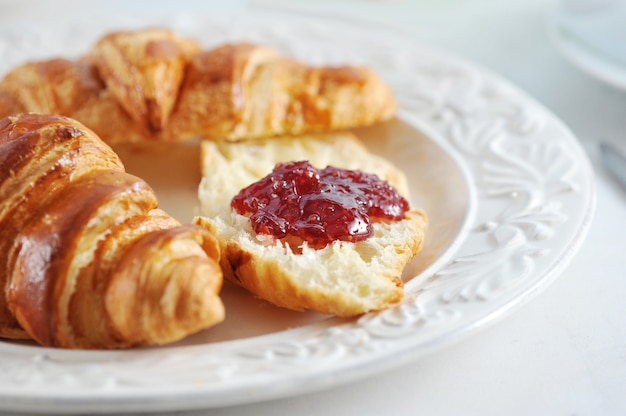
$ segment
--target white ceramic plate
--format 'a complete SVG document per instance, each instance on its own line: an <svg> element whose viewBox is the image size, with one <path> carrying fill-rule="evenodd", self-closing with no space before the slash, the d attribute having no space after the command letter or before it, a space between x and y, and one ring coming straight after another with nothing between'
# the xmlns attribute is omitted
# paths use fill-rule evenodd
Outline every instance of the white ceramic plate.
<svg viewBox="0 0 626 416"><path fill-rule="evenodd" d="M25 343L0 342L0 409L59 413L173 410L216 407L267 400L326 388L376 373L424 355L471 334L520 305L552 281L574 255L587 232L595 204L591 166L575 138L554 116L516 89L483 70L416 45L403 36L356 22L340 21L261 11L205 12L149 9L122 15L98 11L96 21L86 17L57 25L5 26L0 33L0 72L26 60L56 55L75 56L85 52L98 36L110 29L162 24L201 40L208 47L227 41L250 40L266 43L309 63L363 63L376 69L394 88L401 108L396 121L356 132L372 150L396 162L409 176L414 205L424 208L431 219L425 250L406 268L406 299L396 307L354 319L338 319L311 313L293 313L270 306L227 284L223 293L228 315L225 323L172 346L121 351L71 351L48 349ZM129 170L142 176L157 189L164 208L185 222L193 215L198 174L197 143L180 146L156 146L149 148L117 147Z"/></svg>

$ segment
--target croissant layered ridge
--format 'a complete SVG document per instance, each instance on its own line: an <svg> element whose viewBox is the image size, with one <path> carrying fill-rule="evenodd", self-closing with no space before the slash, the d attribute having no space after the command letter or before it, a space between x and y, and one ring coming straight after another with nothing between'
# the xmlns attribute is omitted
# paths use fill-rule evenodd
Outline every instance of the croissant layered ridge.
<svg viewBox="0 0 626 416"><path fill-rule="evenodd" d="M91 131L76 121L60 116L26 114L0 119L0 262L0 280L3 290L0 300L0 336L11 338L32 338L41 345L70 348L106 349L170 343L224 320L224 309L219 296L223 277L218 265L219 251L215 237L200 227L182 224L159 209L155 193L142 179L126 173L117 155Z"/></svg>
<svg viewBox="0 0 626 416"><path fill-rule="evenodd" d="M147 129L148 134L156 133L163 129L176 102L187 64L191 56L200 52L201 48L196 42L181 37L170 31L162 29L148 29L140 32L116 32L108 34L98 41L86 59L93 62L108 89L135 123Z"/></svg>
<svg viewBox="0 0 626 416"><path fill-rule="evenodd" d="M396 105L392 91L380 76L371 69L363 66L313 66L286 56L267 46L244 42L222 44L210 49L204 49L196 42L166 29L154 29L112 32L104 36L83 56L76 60L61 58L26 63L12 69L0 82L0 117L21 112L53 113L71 117L83 123L107 142L178 141L195 138L239 140L354 128L388 120L395 115Z"/></svg>

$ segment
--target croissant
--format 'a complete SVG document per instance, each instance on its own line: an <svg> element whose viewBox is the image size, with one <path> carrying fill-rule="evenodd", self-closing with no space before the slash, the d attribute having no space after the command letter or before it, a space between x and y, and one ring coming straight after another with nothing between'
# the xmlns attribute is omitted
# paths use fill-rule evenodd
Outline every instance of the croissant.
<svg viewBox="0 0 626 416"><path fill-rule="evenodd" d="M379 76L368 68L353 66L329 67L313 67L286 57L267 47L248 43L226 44L204 52L194 41L181 37L166 29L146 29L133 32L115 32L101 38L86 55L75 61L60 58L23 64L10 71L0 83L0 117L20 112L54 113L71 117L81 122L109 143L153 140L176 141L198 137L233 140L353 128L390 119L395 114L395 103L392 92Z"/></svg>
<svg viewBox="0 0 626 416"><path fill-rule="evenodd" d="M7 338L32 338L41 345L67 348L104 349L168 343L223 321L224 308L218 294L222 284L222 273L218 266L219 250L216 240L210 233L198 226L182 225L157 207L158 203L155 193L142 179L126 173L117 155L91 131L76 121L62 116L26 114L0 119L0 261L3 266L0 270L0 336Z"/></svg>

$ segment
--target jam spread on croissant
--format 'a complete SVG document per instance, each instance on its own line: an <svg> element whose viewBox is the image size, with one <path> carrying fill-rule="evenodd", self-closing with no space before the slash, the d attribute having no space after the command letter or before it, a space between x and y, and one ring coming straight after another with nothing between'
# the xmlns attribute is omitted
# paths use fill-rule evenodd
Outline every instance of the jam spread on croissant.
<svg viewBox="0 0 626 416"><path fill-rule="evenodd" d="M323 169L316 169L307 161L278 163L270 174L240 191L232 200L231 207L241 215L249 214L252 227L257 234L271 235L279 239L300 239L315 248L322 248L336 240L354 242L364 240L373 234L372 221L401 220L409 207L408 202L390 185L375 175L358 171L342 169L329 166Z"/></svg>

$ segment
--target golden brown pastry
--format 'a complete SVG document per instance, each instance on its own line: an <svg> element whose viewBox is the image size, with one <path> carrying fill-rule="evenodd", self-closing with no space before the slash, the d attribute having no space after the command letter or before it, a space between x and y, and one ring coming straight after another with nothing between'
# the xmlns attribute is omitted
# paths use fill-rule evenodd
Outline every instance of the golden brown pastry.
<svg viewBox="0 0 626 416"><path fill-rule="evenodd" d="M193 41L181 37L170 31L161 29L148 29L138 32L117 32L106 35L96 44L87 59L91 60L97 68L108 89L130 116L135 123L146 128L151 133L157 133L165 126L179 93L187 63L191 56L200 52L200 46Z"/></svg>
<svg viewBox="0 0 626 416"><path fill-rule="evenodd" d="M228 44L203 52L195 42L163 29L147 29L134 32L117 32L104 36L88 54L77 61L58 59L30 63L14 68L0 83L0 117L21 112L53 113L72 117L86 125L108 143L152 140L175 141L199 137L231 140L352 128L390 119L395 114L395 102L391 91L381 78L368 68L352 66L332 67L312 67L280 55L274 49L249 43Z"/></svg>
<svg viewBox="0 0 626 416"><path fill-rule="evenodd" d="M80 121L91 128L99 137L106 137L108 142L118 142L144 140L150 138L146 130L132 120L100 78L94 65L83 61L75 61L59 58L43 61L27 63L12 70L0 83L0 117L26 112L64 115Z"/></svg>
<svg viewBox="0 0 626 416"><path fill-rule="evenodd" d="M284 135L296 135L304 133L342 129L371 124L391 118L395 112L395 103L391 91L375 73L365 67L311 67L279 55L274 49L247 43L224 45L196 56L191 60L176 109L166 130L165 136L186 137L200 134L207 138L245 139Z"/></svg>
<svg viewBox="0 0 626 416"><path fill-rule="evenodd" d="M4 93L11 96L18 103L22 105L22 110L32 112L73 114L92 100L98 98L99 93L103 90L104 86L98 77L93 66L60 58L55 58L47 61L28 63L9 72L2 81L1 86Z"/></svg>
<svg viewBox="0 0 626 416"><path fill-rule="evenodd" d="M0 336L11 338L32 338L42 345L71 348L119 348L172 342L222 321L225 311L218 295L222 282L222 275L218 265L219 249L215 238L203 228L182 224L158 209L155 192L141 179L126 173L117 155L93 133L78 122L64 117L27 114L0 119L0 261L3 266L0 270Z"/></svg>
<svg viewBox="0 0 626 416"><path fill-rule="evenodd" d="M14 94L8 91L0 90L0 114L6 114L19 113L24 112L24 109L19 102Z"/></svg>

